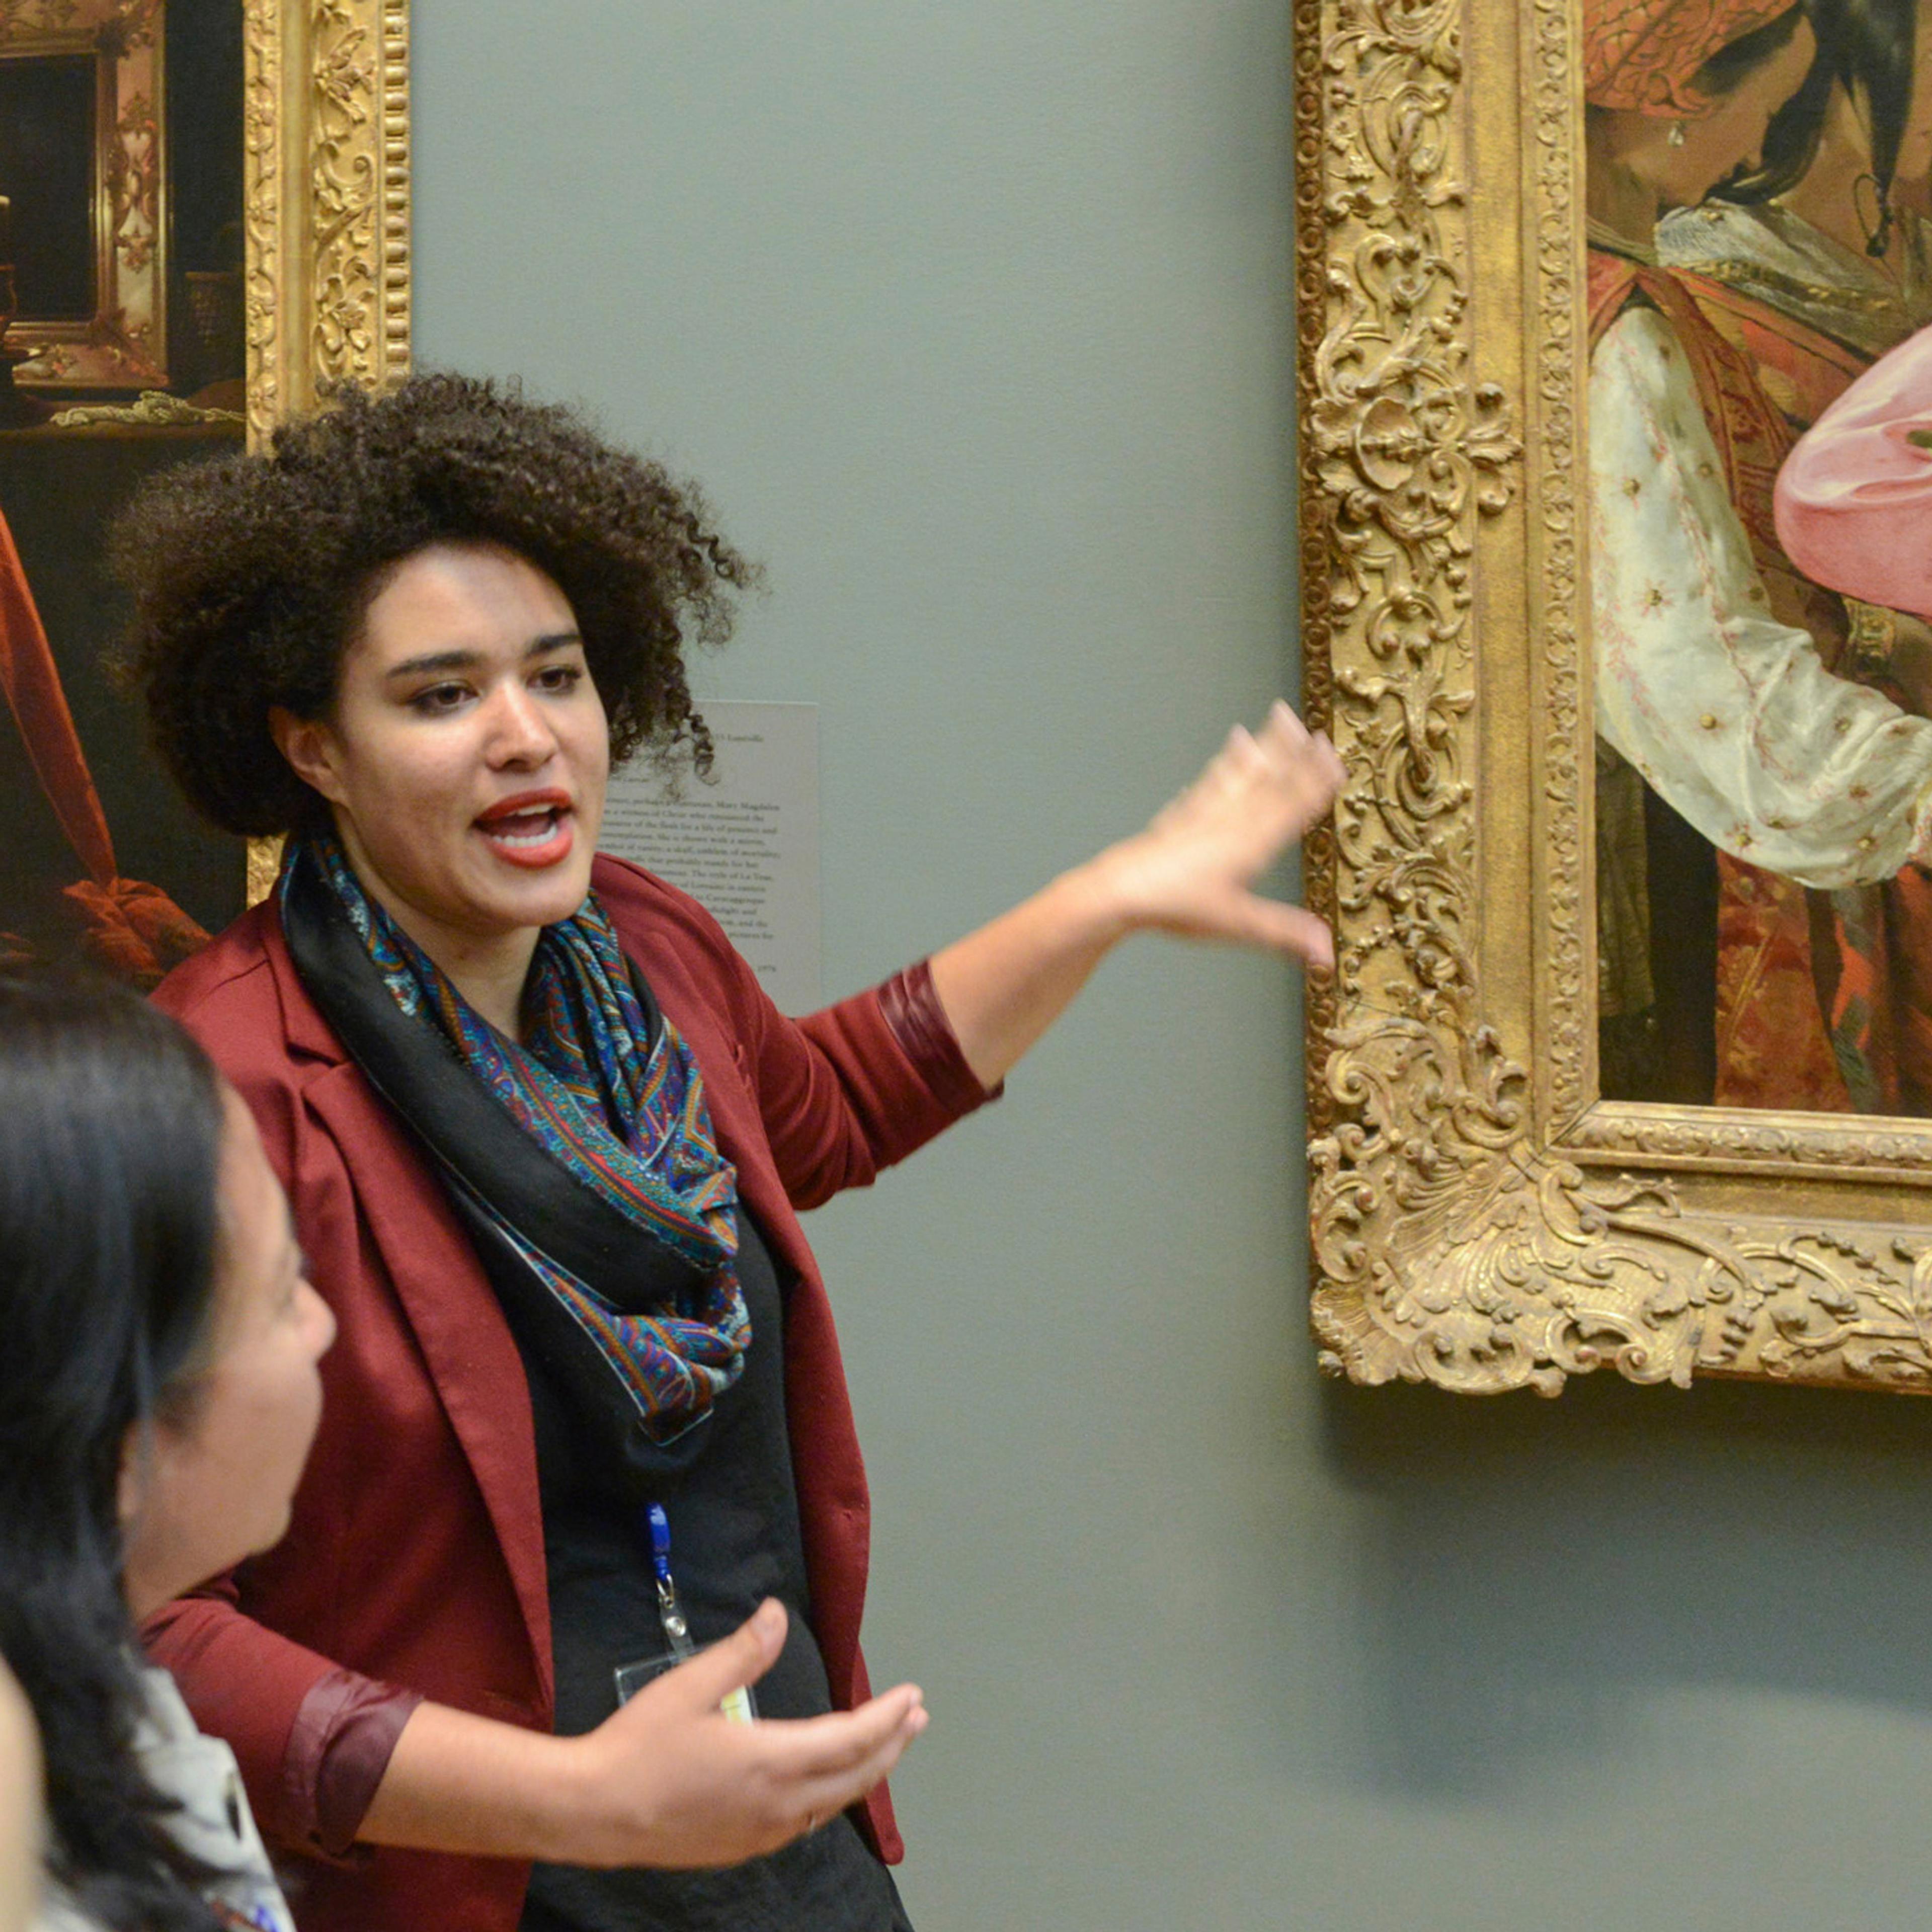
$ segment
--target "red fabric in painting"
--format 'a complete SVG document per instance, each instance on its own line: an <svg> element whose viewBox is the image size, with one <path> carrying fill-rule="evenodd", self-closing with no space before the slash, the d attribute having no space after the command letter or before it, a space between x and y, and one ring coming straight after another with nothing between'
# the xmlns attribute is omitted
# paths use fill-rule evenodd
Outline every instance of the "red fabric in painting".
<svg viewBox="0 0 1932 1932"><path fill-rule="evenodd" d="M1883 883L1831 894L1818 952L1831 1028L1859 1112L1918 1116L1932 1114L1932 874L1912 865Z"/></svg>
<svg viewBox="0 0 1932 1932"><path fill-rule="evenodd" d="M82 950L109 970L143 989L151 991L171 969L208 944L210 934L158 887L143 881L116 877L104 886L86 879L66 886L62 891L83 921Z"/></svg>
<svg viewBox="0 0 1932 1932"><path fill-rule="evenodd" d="M1794 434L1801 434L1868 366L1859 352L1718 280L1683 270L1674 272L1708 320L1750 361L1766 398L1780 411ZM1779 552L1788 570L1802 568L1778 532Z"/></svg>
<svg viewBox="0 0 1932 1932"><path fill-rule="evenodd" d="M0 680L38 778L81 863L98 885L109 886L116 876L116 860L107 824L86 760L47 639L9 526L0 514Z"/></svg>
<svg viewBox="0 0 1932 1932"><path fill-rule="evenodd" d="M158 886L118 876L112 839L40 615L9 526L0 513L0 680L34 772L87 877L62 889L74 912L83 950L101 966L145 988L152 988L176 964L206 944L209 935Z"/></svg>

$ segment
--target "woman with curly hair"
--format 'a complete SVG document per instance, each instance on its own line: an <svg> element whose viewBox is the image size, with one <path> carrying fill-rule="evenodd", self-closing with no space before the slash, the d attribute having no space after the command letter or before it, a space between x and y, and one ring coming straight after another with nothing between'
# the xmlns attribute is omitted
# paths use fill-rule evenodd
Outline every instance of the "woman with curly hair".
<svg viewBox="0 0 1932 1932"><path fill-rule="evenodd" d="M15 1926L20 1885L45 1876L45 1894L28 1922L36 1932L210 1932L226 1926L293 1932L293 1923L248 1810L229 1747L198 1732L166 1671L139 1666L132 1620L274 1543L282 1533L320 1406L319 1360L332 1342L334 1321L304 1276L284 1198L248 1112L182 1030L126 989L0 980L0 1299L7 1337L0 1368L0 1692L22 1689L45 1770L45 1848L0 1842L0 1925ZM41 1789L41 1778L0 1754L0 1810ZM0 1696L0 1745L15 1742L22 1712Z"/></svg>
<svg viewBox="0 0 1932 1932"><path fill-rule="evenodd" d="M283 1546L150 1626L203 1722L232 1741L269 1834L307 1856L297 1904L310 1932L699 1927L883 1932L907 1924L884 1863L899 1849L880 1778L926 1722L913 1686L871 1698L857 1641L868 1537L865 1483L824 1286L796 1215L901 1158L988 1097L1121 937L1154 927L1328 958L1322 922L1249 886L1333 796L1338 761L1281 706L1150 825L984 929L868 992L798 1022L780 1016L704 909L647 872L595 852L609 766L640 746L710 751L682 663L689 643L723 638L747 569L688 488L512 389L439 375L284 429L266 455L166 472L134 506L120 542L136 607L130 664L166 760L194 802L231 832L290 836L278 889L160 991L254 1106L318 1282L341 1322L323 1432Z"/></svg>

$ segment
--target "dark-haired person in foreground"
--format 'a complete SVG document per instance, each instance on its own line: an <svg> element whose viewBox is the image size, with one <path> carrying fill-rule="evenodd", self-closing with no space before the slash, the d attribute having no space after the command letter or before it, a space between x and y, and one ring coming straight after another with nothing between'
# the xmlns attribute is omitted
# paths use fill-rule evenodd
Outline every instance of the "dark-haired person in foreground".
<svg viewBox="0 0 1932 1932"><path fill-rule="evenodd" d="M160 989L254 1107L320 1286L341 1322L324 1429L282 1546L150 1628L203 1720L232 1741L270 1834L311 1855L300 1899L306 1932L730 1928L732 1932L888 1932L907 1923L884 1863L899 1849L880 1778L926 1722L913 1686L871 1697L857 1643L868 1536L866 1490L825 1291L797 1215L907 1154L986 1099L1120 938L1154 927L1328 960L1322 922L1249 888L1333 796L1340 764L1280 706L1257 735L1238 730L1204 776L1147 828L931 961L803 1021L782 1016L704 908L639 868L595 854L610 764L642 745L709 746L683 668L687 644L723 636L745 568L690 493L557 410L482 382L436 376L280 431L268 455L167 472L139 500L121 539L137 613L130 659L162 751L191 800L232 832L291 834L278 890ZM663 1652L674 1634L661 1563L695 1640L736 1644L706 1706L648 1690L620 1706L616 1673ZM832 1736L850 1756L813 1779L781 1779L808 1741ZM710 1766L712 1803L667 1804L666 1780ZM754 1676L761 1722L734 1725L715 1704Z"/></svg>
<svg viewBox="0 0 1932 1932"><path fill-rule="evenodd" d="M25 1689L46 1762L46 1891L34 1932L206 1932L236 1925L293 1932L225 1744L198 1734L167 1674L138 1665L132 1619L272 1544L281 1532L320 1407L319 1360L334 1334L333 1318L304 1279L284 1202L249 1114L181 1029L123 990L53 988L0 980L0 1651ZM0 1889L16 1889L26 1874L12 1862Z"/></svg>

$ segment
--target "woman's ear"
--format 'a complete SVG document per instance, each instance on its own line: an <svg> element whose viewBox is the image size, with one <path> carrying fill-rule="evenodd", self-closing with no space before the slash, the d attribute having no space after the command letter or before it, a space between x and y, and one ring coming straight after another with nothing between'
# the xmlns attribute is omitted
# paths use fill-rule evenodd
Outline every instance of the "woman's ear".
<svg viewBox="0 0 1932 1932"><path fill-rule="evenodd" d="M326 719L301 719L284 706L272 706L268 714L269 728L278 748L297 776L332 803L343 802L343 791L336 769L337 740Z"/></svg>

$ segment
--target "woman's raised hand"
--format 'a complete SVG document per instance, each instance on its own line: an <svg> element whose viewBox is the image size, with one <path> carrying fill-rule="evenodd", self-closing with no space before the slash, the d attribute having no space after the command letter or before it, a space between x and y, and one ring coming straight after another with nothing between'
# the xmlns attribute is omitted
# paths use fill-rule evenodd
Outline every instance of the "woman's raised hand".
<svg viewBox="0 0 1932 1932"><path fill-rule="evenodd" d="M1059 1016L1110 948L1132 932L1155 929L1198 938L1267 946L1325 971L1334 957L1328 926L1316 914L1253 892L1253 883L1288 845L1328 810L1344 776L1341 760L1324 737L1309 734L1286 704L1277 702L1258 734L1238 726L1201 776L1140 832L1062 876L1031 898L932 957L934 986L969 1065L984 1085L992 1088Z"/></svg>
<svg viewBox="0 0 1932 1932"><path fill-rule="evenodd" d="M1199 777L1157 814L1143 832L1111 848L1094 862L1108 878L1125 921L1131 927L1271 948L1324 970L1333 964L1333 945L1326 922L1305 909L1254 893L1252 883L1330 807L1345 776L1341 761L1324 736L1310 734L1286 702L1276 701L1258 734L1238 724Z"/></svg>
<svg viewBox="0 0 1932 1932"><path fill-rule="evenodd" d="M650 1684L594 1732L580 1739L580 1834L569 1862L588 1865L719 1866L771 1852L834 1816L881 1781L928 1721L920 1690L903 1684L851 1711L801 1720L764 1720L752 1725L726 1718L718 1708L729 1694L756 1682L776 1660L784 1642L786 1612L770 1599L734 1634Z"/></svg>

